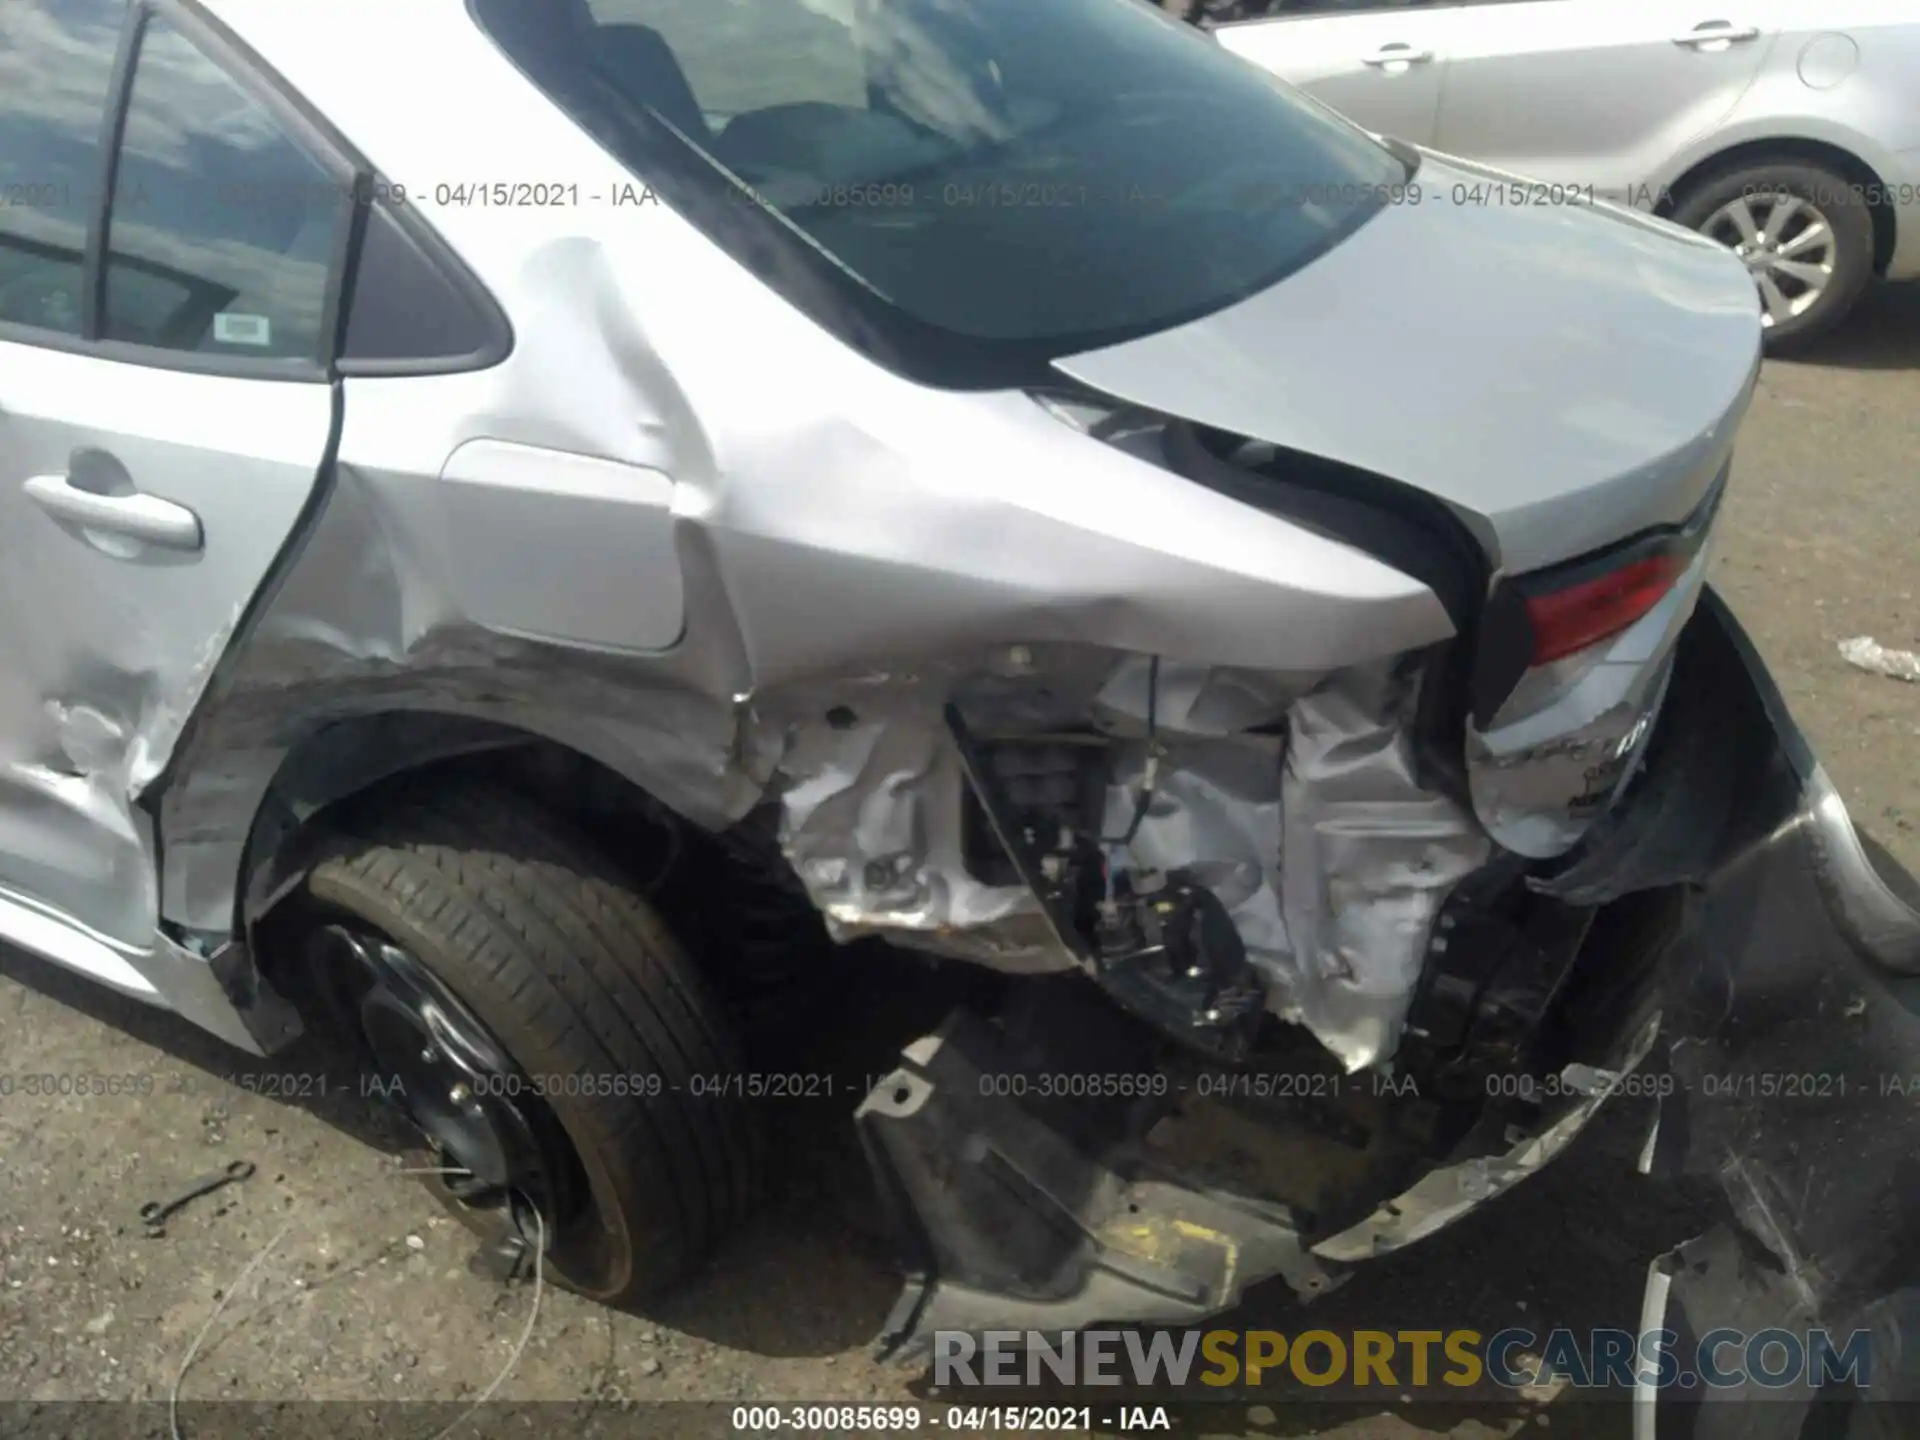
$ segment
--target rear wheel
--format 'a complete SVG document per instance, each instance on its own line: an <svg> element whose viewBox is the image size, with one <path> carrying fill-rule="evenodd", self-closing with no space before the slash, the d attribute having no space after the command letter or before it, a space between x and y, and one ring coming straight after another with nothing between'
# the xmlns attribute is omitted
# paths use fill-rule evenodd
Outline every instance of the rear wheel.
<svg viewBox="0 0 1920 1440"><path fill-rule="evenodd" d="M684 1277L743 1215L755 1186L759 1141L732 1078L740 1073L735 1047L702 981L637 887L564 822L510 791L483 784L418 781L345 812L307 875L290 924L276 937L303 950L303 971L360 1053L369 1091L390 1100L416 1133L428 1185L458 1218L482 1235L546 1235L548 1272L565 1285L611 1305L635 1301Z"/></svg>
<svg viewBox="0 0 1920 1440"><path fill-rule="evenodd" d="M1851 310L1873 277L1874 231L1871 211L1860 187L1834 171L1812 163L1784 160L1745 165L1710 178L1679 198L1672 219L1724 245L1745 262L1758 290L1769 353L1786 353L1830 331Z"/></svg>

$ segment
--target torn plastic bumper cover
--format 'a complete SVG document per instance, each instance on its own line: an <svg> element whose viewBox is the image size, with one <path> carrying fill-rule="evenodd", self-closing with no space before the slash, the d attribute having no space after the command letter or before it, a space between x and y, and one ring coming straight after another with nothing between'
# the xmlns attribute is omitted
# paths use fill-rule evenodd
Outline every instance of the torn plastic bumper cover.
<svg viewBox="0 0 1920 1440"><path fill-rule="evenodd" d="M1650 1161L1655 1173L1690 1172L1717 1178L1730 1203L1722 1224L1651 1265L1641 1329L1673 1331L1678 1354L1715 1330L1822 1329L1841 1340L1860 1330L1870 1335L1870 1369L1844 1394L1743 1385L1679 1391L1642 1386L1638 1436L1769 1440L1803 1436L1814 1409L1864 1399L1902 1402L1885 1429L1847 1429L1847 1435L1910 1433L1920 1396L1920 1012L1920 884L1880 847L1860 835L1744 635L1727 621L1727 644L1747 680L1728 719L1744 726L1744 753L1727 764L1722 788L1732 796L1730 822L1663 968L1666 1046L1676 1083L1663 1104Z"/></svg>
<svg viewBox="0 0 1920 1440"><path fill-rule="evenodd" d="M1074 1009L1072 996L1054 997L1073 1012L1068 1026L1047 1026L1048 1049L1029 1047L962 1010L906 1050L901 1067L878 1084L856 1113L862 1138L906 1253L909 1282L883 1328L882 1345L904 1359L922 1354L936 1329L972 1331L1008 1326L1057 1334L1108 1316L1174 1325L1230 1307L1249 1281L1281 1274L1301 1293L1317 1293L1337 1283L1338 1272L1309 1255L1286 1206L1221 1193L1155 1165L1141 1134L1155 1099L1146 1085L1136 1094L1060 1095L1053 1104L1009 1097L1007 1078L1028 1075L1040 1089L1038 1065L1084 1066L1080 1073L1118 1074L1110 1065L1152 1066L1151 1054L1137 1047L1122 1016L1107 1008Z"/></svg>

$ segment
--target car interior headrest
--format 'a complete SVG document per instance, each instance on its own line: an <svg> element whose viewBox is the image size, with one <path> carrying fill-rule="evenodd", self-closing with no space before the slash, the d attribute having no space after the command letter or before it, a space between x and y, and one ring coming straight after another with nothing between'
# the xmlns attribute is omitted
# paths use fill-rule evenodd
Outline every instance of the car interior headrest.
<svg viewBox="0 0 1920 1440"><path fill-rule="evenodd" d="M695 92L674 51L659 31L638 23L616 22L599 25L592 43L601 76L627 98L648 107L693 140L704 145L712 135Z"/></svg>

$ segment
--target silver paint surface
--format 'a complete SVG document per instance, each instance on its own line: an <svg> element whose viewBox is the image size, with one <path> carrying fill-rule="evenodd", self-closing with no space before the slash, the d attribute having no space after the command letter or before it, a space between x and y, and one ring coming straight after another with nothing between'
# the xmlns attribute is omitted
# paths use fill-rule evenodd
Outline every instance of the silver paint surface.
<svg viewBox="0 0 1920 1440"><path fill-rule="evenodd" d="M1026 972L1062 964L1026 892L979 885L958 861L961 779L940 711L951 700L985 733L1092 724L1120 745L1108 820L1133 803L1125 757L1145 741L1145 673L1159 656L1159 791L1134 843L1145 856L1202 867L1271 982L1272 1002L1357 1068L1392 1051L1436 906L1491 850L1474 817L1416 782L1406 726L1416 655L1453 635L1429 589L1359 550L1180 478L1147 446L1096 441L1023 394L942 392L904 380L832 338L660 203L492 211L435 202L435 181L525 166L545 182L604 194L618 167L474 30L458 0L342 0L322 17L269 0L221 0L214 9L397 183L512 317L513 353L483 372L340 381L338 451L318 483L335 396L324 386L255 395L243 384L0 345L0 425L14 426L22 393L63 428L3 449L8 487L102 434L176 480L155 489L200 511L208 543L197 572L100 554L73 536L28 552L46 594L81 564L89 585L72 634L15 624L0 641L52 659L7 670L0 851L60 911L149 952L158 927L243 941L282 842L323 806L410 765L537 736L595 759L695 824L715 830L777 800L788 854L830 924ZM1759 336L1744 278L1723 256L1635 216L1389 208L1319 263L1239 307L1067 366L1113 394L1406 480L1454 504L1514 568L1565 558L1641 525L1686 513L1725 454ZM154 962L166 1002L204 1012L198 989ZM322 36L378 35L341 68ZM1439 359L1408 335L1443 336Z"/></svg>
<svg viewBox="0 0 1920 1440"><path fill-rule="evenodd" d="M333 397L326 384L228 379L104 361L0 340L0 887L65 914L85 930L136 953L150 950L158 917L150 818L136 803L162 773L226 650L239 616L262 583L313 489L332 419ZM30 479L66 476L109 493L150 495L188 508L202 520L204 544L189 552L77 526L43 511L24 487Z"/></svg>
<svg viewBox="0 0 1920 1440"><path fill-rule="evenodd" d="M1384 475L1435 494L1463 517L1502 569L1517 574L1588 552L1651 526L1679 522L1697 505L1724 463L1745 407L1762 334L1752 285L1738 260L1682 230L1612 207L1454 204L1453 185L1487 184L1485 170L1429 155L1415 180L1432 196L1418 204L1390 204L1338 248L1279 285L1187 325L1056 362L1061 371L1121 400Z"/></svg>

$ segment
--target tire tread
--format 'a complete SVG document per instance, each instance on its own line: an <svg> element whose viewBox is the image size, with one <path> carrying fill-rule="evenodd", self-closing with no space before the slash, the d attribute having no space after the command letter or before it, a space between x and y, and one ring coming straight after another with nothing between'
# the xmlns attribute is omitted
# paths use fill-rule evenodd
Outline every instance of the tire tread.
<svg viewBox="0 0 1920 1440"><path fill-rule="evenodd" d="M308 875L308 892L325 903L346 904L384 928L387 911L430 939L422 958L498 1031L504 1015L520 1039L502 1034L528 1071L661 1076L662 1092L654 1097L582 1095L559 1105L577 1146L594 1145L630 1200L636 1270L652 1269L645 1291L680 1277L744 1216L757 1187L760 1145L743 1101L694 1094L702 1079L738 1072L741 1060L698 973L632 881L567 823L502 785L409 781L355 808Z"/></svg>

